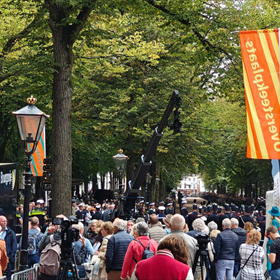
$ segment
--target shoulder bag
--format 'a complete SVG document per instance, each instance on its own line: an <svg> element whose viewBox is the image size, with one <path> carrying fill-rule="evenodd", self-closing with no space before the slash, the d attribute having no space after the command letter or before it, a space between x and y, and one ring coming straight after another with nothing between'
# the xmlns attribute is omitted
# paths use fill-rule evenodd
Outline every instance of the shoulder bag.
<svg viewBox="0 0 280 280"><path fill-rule="evenodd" d="M243 269L246 265L249 260L253 254L259 246L257 246L253 251L249 257L246 261L245 263L238 273L235 279L236 280L242 280L241 274Z"/></svg>

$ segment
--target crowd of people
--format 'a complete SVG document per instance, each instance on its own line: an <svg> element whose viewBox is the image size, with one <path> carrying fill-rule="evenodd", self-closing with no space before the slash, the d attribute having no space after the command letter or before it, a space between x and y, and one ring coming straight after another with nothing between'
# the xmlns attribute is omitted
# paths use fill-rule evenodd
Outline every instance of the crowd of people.
<svg viewBox="0 0 280 280"><path fill-rule="evenodd" d="M266 211L263 206L257 211L255 206L249 205L238 207L232 203L225 203L220 211L217 202L198 205L194 203L190 212L187 208L187 201L183 198L181 202L180 214L175 212L174 205L172 201L146 204L141 200L137 205L137 219L124 220L117 217L117 210L114 203L110 203L87 205L82 202L72 201L72 216L68 217L61 215L55 217L63 221L71 221L71 228L78 233L77 237L73 242L71 257L73 264L77 265L79 278L88 278L92 280L136 279L141 280L174 279L204 279L210 273L214 272L216 279L240 279L264 279L263 261L267 257L268 267L272 280L279 279L280 271L280 210L275 206L269 210L271 217L270 226L265 229ZM29 267L39 263L42 280L56 279L56 274L49 273L48 269L43 267L42 255L46 254L46 248L52 244L63 246L62 237L62 225L51 222L47 217L47 210L44 206L43 201L39 200L33 205L35 209L30 209L29 240L35 239L35 248L28 249L28 263ZM9 280L16 253L20 248L21 241L17 245L15 233L7 225L7 220L5 216L0 216L0 243L1 267ZM201 264L198 258L201 249L200 236L207 237L207 244L206 249L208 262ZM267 246L267 256L262 246L265 235L268 239Z"/></svg>

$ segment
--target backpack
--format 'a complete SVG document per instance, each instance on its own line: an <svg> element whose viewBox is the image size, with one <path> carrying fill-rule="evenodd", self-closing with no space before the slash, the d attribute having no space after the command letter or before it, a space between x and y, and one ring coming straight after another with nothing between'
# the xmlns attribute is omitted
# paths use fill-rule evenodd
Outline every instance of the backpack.
<svg viewBox="0 0 280 280"><path fill-rule="evenodd" d="M44 274L46 274L50 276L55 276L59 273L58 272L60 266L61 252L60 242L56 242L54 239L53 235L50 235L50 243L45 247L41 253L40 258L39 264L40 266L40 272Z"/></svg>
<svg viewBox="0 0 280 280"><path fill-rule="evenodd" d="M154 252L150 250L150 246L151 240L149 242L146 248L144 245L140 242L142 241L136 240L134 241L138 242L140 245L141 243L141 245L144 249L142 256L142 260L147 259L154 256ZM134 261L137 263L136 259L133 256Z"/></svg>
<svg viewBox="0 0 280 280"><path fill-rule="evenodd" d="M29 233L28 238L28 246L27 250L29 255L34 255L36 253L37 249L37 238L40 233L39 230L37 233L30 235Z"/></svg>

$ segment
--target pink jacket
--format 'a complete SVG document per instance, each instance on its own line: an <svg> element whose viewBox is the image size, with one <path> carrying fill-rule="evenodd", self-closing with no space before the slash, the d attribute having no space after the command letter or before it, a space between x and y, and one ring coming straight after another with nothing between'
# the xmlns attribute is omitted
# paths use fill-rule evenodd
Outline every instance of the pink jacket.
<svg viewBox="0 0 280 280"><path fill-rule="evenodd" d="M141 244L140 245L137 241L133 240L129 245L124 260L122 269L121 278L126 278L128 273L130 278L134 270L136 264L136 260L138 263L141 259L142 261L142 257L144 250L144 249ZM150 250L153 251L156 256L157 247L158 245L156 241L152 239L147 236L140 236L135 240L139 240L146 248L148 244L150 240L151 240L150 245Z"/></svg>

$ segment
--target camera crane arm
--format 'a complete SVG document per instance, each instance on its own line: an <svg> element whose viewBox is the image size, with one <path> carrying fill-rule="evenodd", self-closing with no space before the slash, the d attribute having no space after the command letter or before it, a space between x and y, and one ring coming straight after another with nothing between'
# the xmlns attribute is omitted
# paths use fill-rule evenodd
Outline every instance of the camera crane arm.
<svg viewBox="0 0 280 280"><path fill-rule="evenodd" d="M174 112L175 118L173 128L175 132L180 132L181 124L179 120L179 112L178 110L180 106L182 101L178 91L175 89L170 100L163 116L158 126L155 128L153 136L149 143L144 155L141 156L140 162L136 170L135 176L133 181L128 183L129 185L125 194L127 196L133 196L138 193L141 186L152 163L151 159L156 152L157 147L162 136L164 128L167 126L169 117L175 106L176 110Z"/></svg>

